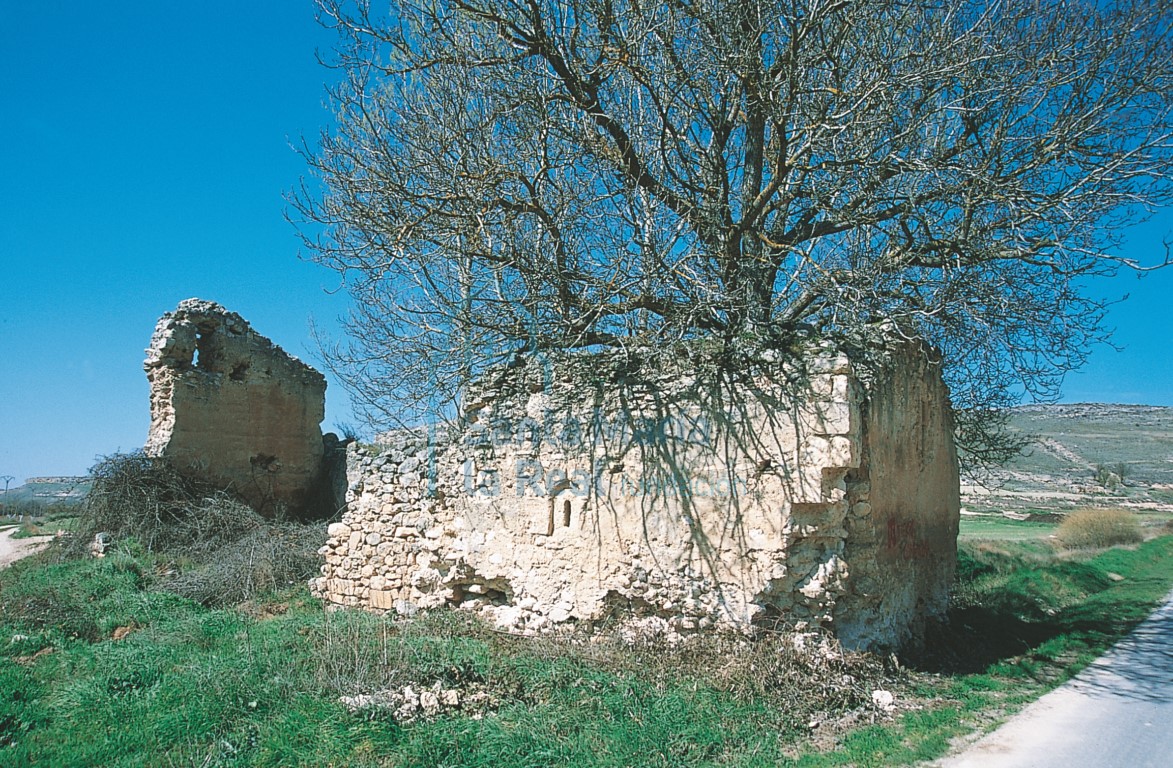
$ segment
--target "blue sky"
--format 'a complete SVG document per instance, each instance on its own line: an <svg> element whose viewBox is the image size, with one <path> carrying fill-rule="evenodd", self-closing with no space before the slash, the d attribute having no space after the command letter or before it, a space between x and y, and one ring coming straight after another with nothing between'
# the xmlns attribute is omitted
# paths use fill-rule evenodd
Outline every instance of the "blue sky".
<svg viewBox="0 0 1173 768"><path fill-rule="evenodd" d="M330 47L333 33L318 26L309 1L179 3L40 0L35 3L5 3L0 16L0 347L0 475L84 474L97 456L142 446L148 429L148 389L141 363L157 317L192 295L221 302L293 354L310 359L309 318L330 330L345 307L345 296L326 293L337 284L335 274L298 258L299 242L284 216L283 196L306 171L292 147L303 135L312 139L330 115L322 103L329 74L315 59L315 49ZM331 382L325 428L350 419L349 404L337 383Z"/></svg>
<svg viewBox="0 0 1173 768"><path fill-rule="evenodd" d="M247 2L220 0L179 4L123 0L116 3L40 0L34 3L6 3L0 13L0 475L83 474L98 456L142 446L148 427L148 388L141 364L156 318L192 295L221 302L292 353L315 362L309 337L310 318L331 334L347 304L333 273L299 259L296 233L284 219L283 194L297 184L306 167L289 145L314 136L329 119L323 92L331 73L316 63L315 50L330 48L333 33L316 25L310 0ZM1173 404L1173 318L1167 297L1173 293L1173 270L1137 279L1130 276L1094 288L1106 296L1132 295L1109 316L1124 352L1098 348L1085 371L1069 378L1064 400ZM1128 254L1150 260L1162 255L1161 238L1173 231L1173 214L1129 232ZM346 396L333 380L328 391L325 430L353 420Z"/></svg>

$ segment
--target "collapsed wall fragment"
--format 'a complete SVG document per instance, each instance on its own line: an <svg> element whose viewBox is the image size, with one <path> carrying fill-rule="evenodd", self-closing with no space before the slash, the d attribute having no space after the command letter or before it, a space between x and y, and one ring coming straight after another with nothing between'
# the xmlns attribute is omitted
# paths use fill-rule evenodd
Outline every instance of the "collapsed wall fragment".
<svg viewBox="0 0 1173 768"><path fill-rule="evenodd" d="M323 483L323 437L319 426L324 416L325 377L251 329L242 317L213 302L190 298L159 319L144 364L150 386L151 423L145 453L168 458L181 474L233 491L261 513L273 514L281 510L296 516L309 512Z"/></svg>
<svg viewBox="0 0 1173 768"><path fill-rule="evenodd" d="M579 355L555 363L531 356L486 378L465 397L463 427L394 433L377 445L349 447L347 508L341 522L330 525L322 570L311 589L329 602L405 613L445 604L481 611L499 625L516 631L537 631L558 623L634 615L650 626L682 632L723 625L827 626L849 646L898 646L916 635L920 621L944 611L955 564L959 504L958 475L947 389L921 346L903 343L865 384L845 355L819 351L800 372L768 361L739 380L703 375L694 359L673 368L604 355Z"/></svg>

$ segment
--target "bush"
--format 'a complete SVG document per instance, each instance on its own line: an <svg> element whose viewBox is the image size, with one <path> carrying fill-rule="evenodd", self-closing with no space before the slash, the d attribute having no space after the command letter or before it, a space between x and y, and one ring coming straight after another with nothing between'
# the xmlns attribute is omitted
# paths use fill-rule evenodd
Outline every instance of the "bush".
<svg viewBox="0 0 1173 768"><path fill-rule="evenodd" d="M1086 509L1070 513L1059 526L1056 535L1060 544L1066 549L1097 549L1115 546L1139 543L1144 539L1138 518L1132 513L1121 509Z"/></svg>
<svg viewBox="0 0 1173 768"><path fill-rule="evenodd" d="M159 583L161 588L210 606L237 604L264 594L273 592L296 583L303 583L318 573L320 561L317 551L325 539L324 532L320 526L270 523L248 532L241 538L218 547L198 564Z"/></svg>
<svg viewBox="0 0 1173 768"><path fill-rule="evenodd" d="M133 542L156 557L158 576L153 579L150 588L165 590L207 605L229 605L311 578L319 569L317 550L326 538L322 527L270 521L225 492L183 477L166 460L137 453L105 457L91 471L92 484L65 555L84 558L96 533L108 533L116 550L124 550Z"/></svg>
<svg viewBox="0 0 1173 768"><path fill-rule="evenodd" d="M164 459L137 452L106 457L91 469L92 486L82 506L70 549L73 555L85 554L92 539L99 532L109 533L117 541L134 538L149 552L209 551L262 527L266 521L253 510L224 492L183 477Z"/></svg>

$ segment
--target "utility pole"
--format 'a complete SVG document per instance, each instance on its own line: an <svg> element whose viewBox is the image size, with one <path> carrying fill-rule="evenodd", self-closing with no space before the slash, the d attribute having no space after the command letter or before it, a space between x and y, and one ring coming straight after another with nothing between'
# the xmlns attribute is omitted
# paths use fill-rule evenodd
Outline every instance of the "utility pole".
<svg viewBox="0 0 1173 768"><path fill-rule="evenodd" d="M0 475L0 480L4 480L4 492L3 499L5 503L3 505L6 509L7 505L6 502L9 485L11 481L15 479L14 476L6 475Z"/></svg>

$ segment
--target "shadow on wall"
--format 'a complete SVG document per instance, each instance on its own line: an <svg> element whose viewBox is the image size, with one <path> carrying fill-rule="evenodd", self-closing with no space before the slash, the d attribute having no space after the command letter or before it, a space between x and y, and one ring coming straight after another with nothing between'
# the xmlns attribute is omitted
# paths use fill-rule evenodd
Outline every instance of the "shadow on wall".
<svg viewBox="0 0 1173 768"><path fill-rule="evenodd" d="M564 621L598 621L617 609L655 619L668 631L692 631L716 624L784 624L798 628L827 625L852 645L896 645L908 639L925 617L943 612L953 571L959 499L947 393L937 371L920 346L902 345L864 382L847 356L819 348L795 359L765 355L733 362L682 348L676 358L581 354L558 360L523 358L469 388L461 423L448 430L389 434L376 446L353 446L348 455L348 506L341 522L331 527L322 578L315 580L314 591L332 602L405 612L447 603L484 611L501 626L526 632ZM878 481L892 487L877 494Z"/></svg>

